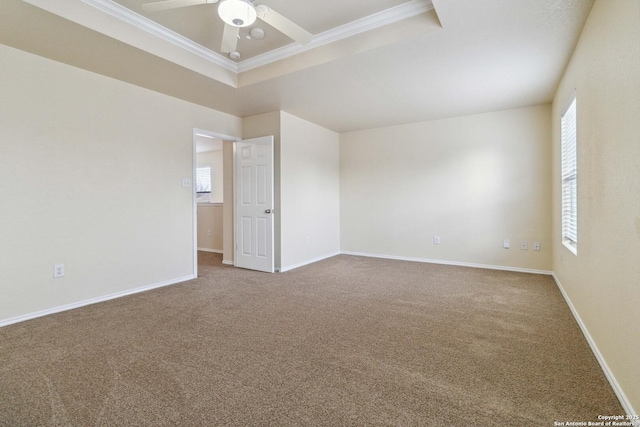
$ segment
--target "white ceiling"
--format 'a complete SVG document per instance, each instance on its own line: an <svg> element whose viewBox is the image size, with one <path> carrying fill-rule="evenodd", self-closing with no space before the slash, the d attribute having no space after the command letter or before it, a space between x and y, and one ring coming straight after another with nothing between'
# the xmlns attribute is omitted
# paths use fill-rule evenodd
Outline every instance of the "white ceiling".
<svg viewBox="0 0 640 427"><path fill-rule="evenodd" d="M140 10L141 0L65 0L64 5L46 0L2 0L0 7L0 42L28 51L242 117L280 109L333 130L341 132L549 103L594 1L590 0L395 0L311 0L299 1L263 0L268 5L314 34L311 48L304 48L265 27L268 36L261 45L252 40L240 40L238 47L244 57L237 63L217 53L221 28L215 5L199 5L177 10L149 13ZM130 12L133 19L118 17L105 4ZM324 35L337 35L339 27L343 38L324 39ZM357 24L375 22L366 32ZM167 32L151 31L167 27ZM257 64L256 58L269 58Z"/></svg>

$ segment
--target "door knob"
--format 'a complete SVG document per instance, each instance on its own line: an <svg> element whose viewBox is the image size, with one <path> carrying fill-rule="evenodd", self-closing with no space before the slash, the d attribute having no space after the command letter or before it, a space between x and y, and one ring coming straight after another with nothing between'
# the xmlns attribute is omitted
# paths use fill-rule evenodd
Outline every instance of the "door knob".
<svg viewBox="0 0 640 427"><path fill-rule="evenodd" d="M264 211L267 215L268 214L272 213L272 210L271 209L267 209Z"/></svg>

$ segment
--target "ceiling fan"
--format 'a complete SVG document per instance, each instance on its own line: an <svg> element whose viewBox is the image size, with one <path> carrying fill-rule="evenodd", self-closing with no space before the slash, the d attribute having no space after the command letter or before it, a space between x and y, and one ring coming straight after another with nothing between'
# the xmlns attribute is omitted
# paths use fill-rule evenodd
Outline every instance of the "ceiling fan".
<svg viewBox="0 0 640 427"><path fill-rule="evenodd" d="M301 27L282 15L265 5L254 5L255 0L222 0L218 6L218 14L225 23L221 48L222 53L230 53L236 51L240 28L249 26L255 22L257 17L295 41L305 45L311 41L312 35ZM220 0L164 0L143 4L142 9L148 11L158 11L197 5L218 3Z"/></svg>

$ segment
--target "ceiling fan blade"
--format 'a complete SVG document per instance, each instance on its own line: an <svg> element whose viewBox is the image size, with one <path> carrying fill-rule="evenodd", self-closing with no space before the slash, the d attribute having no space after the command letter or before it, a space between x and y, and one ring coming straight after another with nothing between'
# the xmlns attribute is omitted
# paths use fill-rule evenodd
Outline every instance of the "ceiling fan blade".
<svg viewBox="0 0 640 427"><path fill-rule="evenodd" d="M190 6L209 3L213 3L211 1L203 0L164 0L160 1L142 4L142 9L146 11L159 11Z"/></svg>
<svg viewBox="0 0 640 427"><path fill-rule="evenodd" d="M268 24L297 42L304 44L308 44L312 38L312 34L311 34L287 18L265 5L260 5L256 7L258 17Z"/></svg>
<svg viewBox="0 0 640 427"><path fill-rule="evenodd" d="M222 42L221 47L221 52L226 53L232 52L236 50L237 46L238 37L240 28L229 25L225 23Z"/></svg>

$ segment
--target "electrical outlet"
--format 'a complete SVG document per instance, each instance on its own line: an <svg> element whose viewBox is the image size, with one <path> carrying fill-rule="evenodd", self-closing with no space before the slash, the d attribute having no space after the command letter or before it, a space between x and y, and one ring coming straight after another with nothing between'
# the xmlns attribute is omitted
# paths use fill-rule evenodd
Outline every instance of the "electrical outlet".
<svg viewBox="0 0 640 427"><path fill-rule="evenodd" d="M540 243L538 242L534 242L533 245L533 250L536 251L540 251Z"/></svg>
<svg viewBox="0 0 640 427"><path fill-rule="evenodd" d="M522 250L527 250L528 248L528 242L526 241L521 241L520 248Z"/></svg>
<svg viewBox="0 0 640 427"><path fill-rule="evenodd" d="M63 277L65 273L64 270L64 264L58 264L54 265L54 271L53 276L54 278L58 278Z"/></svg>
<svg viewBox="0 0 640 427"><path fill-rule="evenodd" d="M503 248L508 249L510 248L510 240L508 239L503 239Z"/></svg>
<svg viewBox="0 0 640 427"><path fill-rule="evenodd" d="M441 243L440 236L434 236L433 242L435 245L439 245Z"/></svg>
<svg viewBox="0 0 640 427"><path fill-rule="evenodd" d="M305 244L308 245L310 244L310 238L309 236L305 236Z"/></svg>

